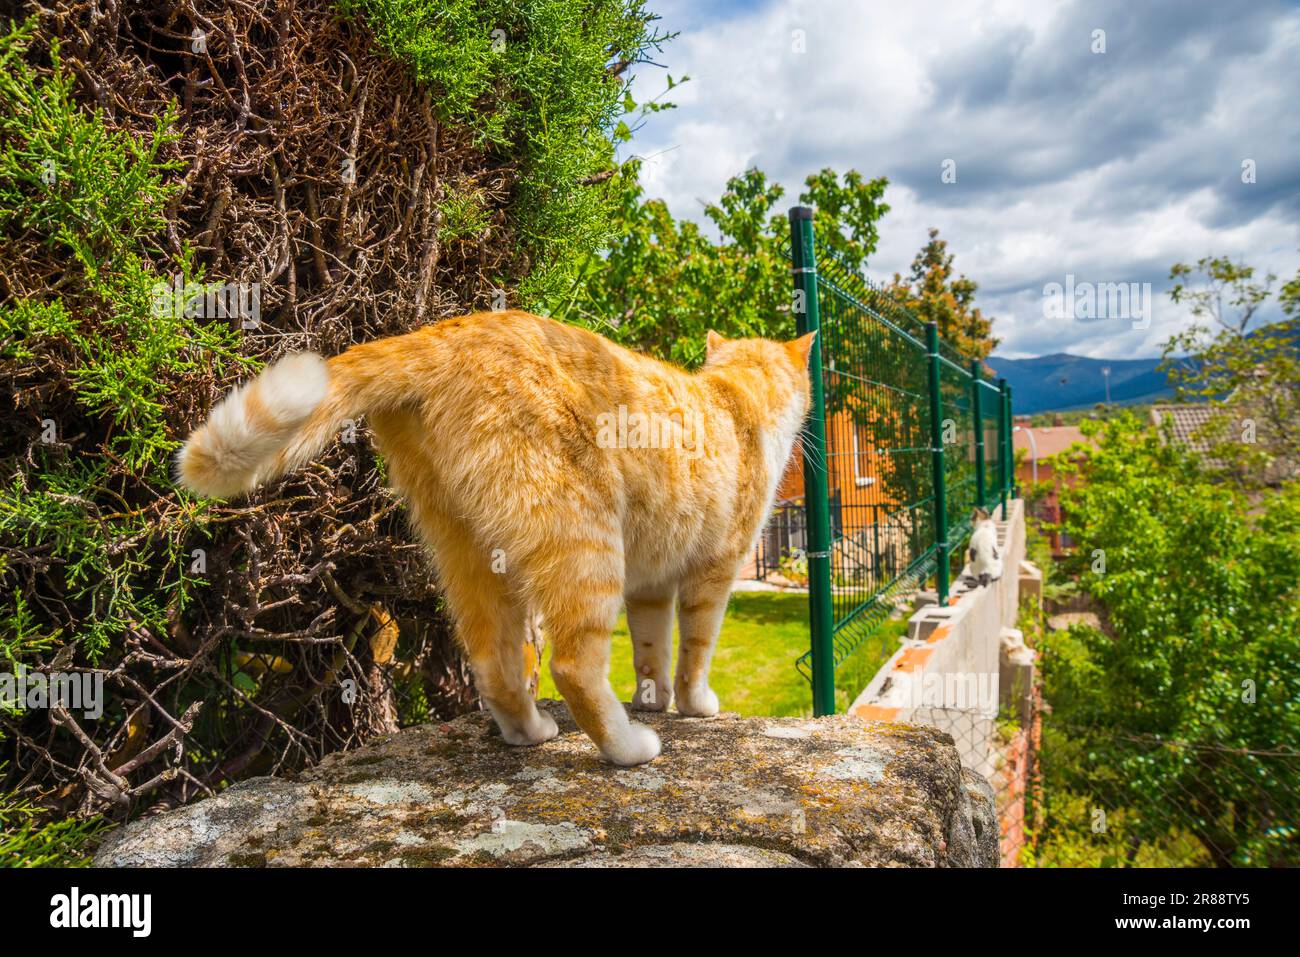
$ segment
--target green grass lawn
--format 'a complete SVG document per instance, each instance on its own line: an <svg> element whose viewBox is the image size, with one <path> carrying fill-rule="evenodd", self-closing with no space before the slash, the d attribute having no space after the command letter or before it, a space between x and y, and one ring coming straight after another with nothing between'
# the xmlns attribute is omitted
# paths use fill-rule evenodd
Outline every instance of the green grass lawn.
<svg viewBox="0 0 1300 957"><path fill-rule="evenodd" d="M731 596L715 654L709 682L725 710L748 716L798 716L811 714L811 688L793 664L808 648L808 595L761 592L738 592ZM906 621L887 621L876 635L842 664L837 673L837 710L843 712L896 647L906 628ZM625 616L621 614L613 635L611 658L611 683L620 700L629 701L635 688L631 641ZM549 644L544 655L540 693L542 697L559 697L549 673Z"/></svg>

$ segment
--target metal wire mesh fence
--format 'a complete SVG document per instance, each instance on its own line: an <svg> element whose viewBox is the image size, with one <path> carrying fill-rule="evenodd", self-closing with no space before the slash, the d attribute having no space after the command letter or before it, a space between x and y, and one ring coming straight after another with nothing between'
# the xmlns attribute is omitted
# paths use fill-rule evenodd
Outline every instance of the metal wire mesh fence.
<svg viewBox="0 0 1300 957"><path fill-rule="evenodd" d="M788 584L801 585L806 583L806 563L807 531L804 504L801 498L778 501L755 547L752 569L746 577L761 581L778 580Z"/></svg>
<svg viewBox="0 0 1300 957"><path fill-rule="evenodd" d="M796 206L790 214L796 313L800 332L819 332L812 356L813 406L803 442L811 648L796 664L812 684L815 715L834 712L834 670L867 640L894 608L894 599L935 575L941 603L947 600L951 559L969 531L971 510L1004 500L1013 478L1006 465L1010 440L1010 393L1004 382L994 385L984 380L980 365L939 339L935 325L923 323L829 250L815 252L811 210Z"/></svg>
<svg viewBox="0 0 1300 957"><path fill-rule="evenodd" d="M1158 735L1076 723L1056 717L1032 692L1021 707L967 708L918 708L909 720L938 728L951 735L965 767L977 772L990 784L997 813L1001 866L1062 867L1267 867L1300 866L1300 753L1284 748L1261 750L1175 740Z"/></svg>
<svg viewBox="0 0 1300 957"><path fill-rule="evenodd" d="M996 808L1002 866L1063 867L1271 867L1300 865L1300 752L1285 742L1245 744L1214 727L1189 728L1189 738L1153 731L1149 706L1107 713L1087 696L1072 695L1048 678L1052 661L1075 655L1073 643L1060 643L1061 629L1091 626L1059 620L1050 612L1062 599L1052 598L1042 608L1032 596L1021 603L1018 625L1038 664L1032 669L1001 668L1000 681L974 682L983 676L965 673L943 675L942 693L923 695L905 720L935 727L951 735L963 765L987 780ZM1053 708L1044 701L1044 694L1054 694Z"/></svg>
<svg viewBox="0 0 1300 957"><path fill-rule="evenodd" d="M1067 723L1046 714L1025 804L1026 838L1018 863L1039 866L1142 867L1300 866L1300 754L1288 749L1256 750L1173 740L1161 736Z"/></svg>

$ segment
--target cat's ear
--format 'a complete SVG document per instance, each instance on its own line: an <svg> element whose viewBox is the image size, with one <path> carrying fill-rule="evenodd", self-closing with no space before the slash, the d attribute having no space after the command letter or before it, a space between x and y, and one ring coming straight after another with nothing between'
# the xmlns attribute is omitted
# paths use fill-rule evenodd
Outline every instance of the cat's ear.
<svg viewBox="0 0 1300 957"><path fill-rule="evenodd" d="M716 352L727 340L714 330L710 329L707 333L706 340L706 358L712 358Z"/></svg>
<svg viewBox="0 0 1300 957"><path fill-rule="evenodd" d="M986 510L979 507L975 507L972 518L974 523L985 521L990 518L990 513Z"/></svg>
<svg viewBox="0 0 1300 957"><path fill-rule="evenodd" d="M801 365L807 367L813 345L818 335L816 330L798 338L788 343L788 346L798 358Z"/></svg>

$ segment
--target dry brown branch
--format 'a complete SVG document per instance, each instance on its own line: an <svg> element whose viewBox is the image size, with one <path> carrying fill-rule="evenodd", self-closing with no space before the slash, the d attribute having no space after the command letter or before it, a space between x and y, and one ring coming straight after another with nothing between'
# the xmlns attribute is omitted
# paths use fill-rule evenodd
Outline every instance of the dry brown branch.
<svg viewBox="0 0 1300 957"><path fill-rule="evenodd" d="M366 432L284 482L230 506L198 507L111 456L112 426L78 406L69 347L51 339L21 365L0 365L0 457L36 474L30 423L57 417L62 455L99 455L114 471L102 497L73 504L107 532L111 562L146 562L160 589L178 573L166 555L204 549L207 569L166 608L166 627L136 623L122 631L100 664L78 655L79 668L102 672L109 699L101 721L79 721L63 710L5 718L1 758L11 762L4 782L56 807L123 814L147 797L154 808L216 790L238 776L295 767L394 727L413 688L429 717L455 716L474 703L468 673L450 639L426 560L408 532L399 503L384 489ZM427 93L414 85L407 70L378 52L365 28L340 18L330 0L114 2L55 0L37 10L41 43L56 39L87 107L100 106L107 126L146 139L168 104L178 102L177 137L162 157L178 164L153 267L165 275L175 270L169 259L188 243L210 282L261 282L262 325L242 338L246 355L265 361L302 348L335 355L354 343L395 334L490 301L493 279L520 275L505 211L517 173L507 158L487 155L460 126L437 122ZM63 584L66 557L18 537L0 538L0 588L15 590L49 632L75 633L107 609ZM0 236L0 296L64 296L87 321L100 321L106 306L85 296L74 264L32 233ZM165 413L172 438L183 438L242 374L230 364L179 374L165 384ZM440 183L474 183L493 214L488 232L449 251L437 240ZM373 604L382 604L399 630L395 648L370 640ZM251 673L239 668L237 654L283 663ZM203 53L190 48L196 27L207 36ZM344 681L355 682L356 700L344 701ZM355 178L343 175L343 158L354 160Z"/></svg>

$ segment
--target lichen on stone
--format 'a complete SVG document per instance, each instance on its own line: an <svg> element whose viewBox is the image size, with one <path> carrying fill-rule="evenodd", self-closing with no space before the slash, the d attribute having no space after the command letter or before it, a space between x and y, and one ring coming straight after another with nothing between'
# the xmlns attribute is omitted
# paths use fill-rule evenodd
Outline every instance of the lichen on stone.
<svg viewBox="0 0 1300 957"><path fill-rule="evenodd" d="M444 724L413 727L370 744L360 753L332 755L291 781L266 777L243 783L212 798L120 828L105 841L95 861L108 866L612 866L996 866L996 818L989 800L962 769L950 737L924 726L872 723L846 716L817 719L741 718L727 713L703 722L660 713L637 715L657 730L665 744L663 755L648 765L626 769L605 764L559 702L542 702L559 724L560 737L536 748L515 749L491 734L488 717L478 712Z"/></svg>

